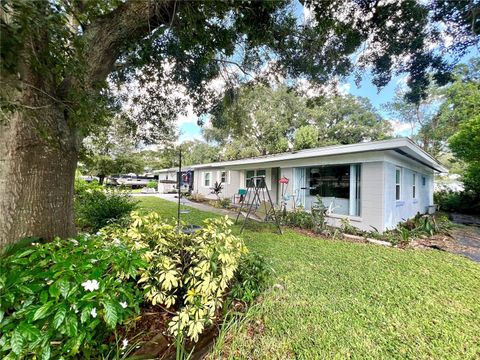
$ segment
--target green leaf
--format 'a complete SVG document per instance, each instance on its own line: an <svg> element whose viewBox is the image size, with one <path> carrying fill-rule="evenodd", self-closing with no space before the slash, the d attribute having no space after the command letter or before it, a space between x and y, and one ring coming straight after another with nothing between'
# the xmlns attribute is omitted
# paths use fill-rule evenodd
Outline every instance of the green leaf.
<svg viewBox="0 0 480 360"><path fill-rule="evenodd" d="M66 314L66 310L65 306L61 306L57 311L54 317L53 323L53 327L56 329L58 329L63 322L65 318Z"/></svg>
<svg viewBox="0 0 480 360"><path fill-rule="evenodd" d="M51 349L49 344L47 343L42 349L40 353L39 358L42 360L49 360L51 356Z"/></svg>
<svg viewBox="0 0 480 360"><path fill-rule="evenodd" d="M76 316L75 314L71 314L67 316L66 320L66 324L67 332L68 336L72 337L76 336L77 332L78 325Z"/></svg>
<svg viewBox="0 0 480 360"><path fill-rule="evenodd" d="M34 250L36 249L28 249L16 256L17 258L21 258L26 256L36 251Z"/></svg>
<svg viewBox="0 0 480 360"><path fill-rule="evenodd" d="M59 297L60 293L60 291L56 285L56 282L49 287L49 292L52 297L57 298Z"/></svg>
<svg viewBox="0 0 480 360"><path fill-rule="evenodd" d="M25 340L18 329L17 329L13 331L12 336L10 340L10 344L13 352L17 355L19 355L22 351L24 346Z"/></svg>
<svg viewBox="0 0 480 360"><path fill-rule="evenodd" d="M48 301L48 298L49 296L47 291L43 290L40 294L40 301L43 305L44 304Z"/></svg>
<svg viewBox="0 0 480 360"><path fill-rule="evenodd" d="M70 286L69 282L65 279L61 279L56 282L58 288L60 292L64 298L67 298L70 288Z"/></svg>
<svg viewBox="0 0 480 360"><path fill-rule="evenodd" d="M35 321L39 319L41 319L47 316L50 310L53 305L53 301L51 301L46 303L36 310L36 311L33 317L33 321Z"/></svg>
<svg viewBox="0 0 480 360"><path fill-rule="evenodd" d="M40 330L34 326L30 324L23 322L18 326L18 329L24 338L30 342L34 341L40 337L41 335Z"/></svg>
<svg viewBox="0 0 480 360"><path fill-rule="evenodd" d="M31 295L34 294L33 290L26 286L21 284L17 284L16 287L20 292Z"/></svg>
<svg viewBox="0 0 480 360"><path fill-rule="evenodd" d="M93 309L93 305L91 304L86 305L82 310L80 319L81 323L85 323L91 316L91 310Z"/></svg>
<svg viewBox="0 0 480 360"><path fill-rule="evenodd" d="M118 318L117 311L115 305L112 301L109 300L101 301L105 311L104 314L104 319L108 326L112 327L113 329L116 325Z"/></svg>

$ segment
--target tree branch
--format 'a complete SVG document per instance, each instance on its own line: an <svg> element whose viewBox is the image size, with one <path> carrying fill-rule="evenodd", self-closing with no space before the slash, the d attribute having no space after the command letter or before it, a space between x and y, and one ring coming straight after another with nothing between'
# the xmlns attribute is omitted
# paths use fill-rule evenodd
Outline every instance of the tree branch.
<svg viewBox="0 0 480 360"><path fill-rule="evenodd" d="M175 9L178 8L174 0L152 0L148 1L129 1L120 5L110 13L98 19L87 28L85 34L87 41L86 53L85 53L89 66L87 73L87 80L93 84L98 81L104 81L108 75L114 68L115 61L130 47L140 41L150 33L162 25L169 26L173 21Z"/></svg>

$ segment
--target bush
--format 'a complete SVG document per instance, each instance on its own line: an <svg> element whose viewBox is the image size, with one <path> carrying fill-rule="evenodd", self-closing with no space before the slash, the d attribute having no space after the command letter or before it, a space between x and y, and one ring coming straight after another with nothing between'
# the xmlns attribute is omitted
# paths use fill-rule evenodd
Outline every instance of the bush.
<svg viewBox="0 0 480 360"><path fill-rule="evenodd" d="M215 207L218 208L226 209L230 208L231 204L231 200L228 198L221 198L221 199L210 201L210 204Z"/></svg>
<svg viewBox="0 0 480 360"><path fill-rule="evenodd" d="M128 192L114 189L92 189L88 187L83 187L79 190L76 189L75 202L75 213L77 226L81 229L95 232L107 225L121 220L127 216L130 212L136 208L137 204L130 196Z"/></svg>
<svg viewBox="0 0 480 360"><path fill-rule="evenodd" d="M457 212L467 214L480 214L480 199L472 192L466 192L440 191L434 193L434 202L438 205L442 211L453 212Z"/></svg>
<svg viewBox="0 0 480 360"><path fill-rule="evenodd" d="M195 192L188 195L188 199L189 199L196 202L206 202L207 200L207 199L203 194L196 192Z"/></svg>
<svg viewBox="0 0 480 360"><path fill-rule="evenodd" d="M235 278L233 284L230 294L232 298L243 301L247 303L252 303L255 298L265 289L268 284L272 271L271 267L267 265L265 258L258 254L252 253L248 253L242 257L238 268L235 274Z"/></svg>
<svg viewBox="0 0 480 360"><path fill-rule="evenodd" d="M30 358L35 355L40 359L80 356L82 358L96 357L107 352L108 348L106 341L110 335L114 333L114 329L138 312L142 294L135 289L135 283L127 280L136 276L138 268L145 265L140 257L123 246L116 246L105 244L96 237L81 236L74 239L64 240L56 239L50 243L42 244L34 243L0 259L0 342L0 358Z"/></svg>
<svg viewBox="0 0 480 360"><path fill-rule="evenodd" d="M113 241L118 239L134 249L142 249L146 251L143 256L148 265L142 270L139 282L144 289L146 299L154 305L158 304L168 308L175 313L168 326L170 332L176 336L184 333L195 342L206 326L210 325L215 317L217 310L221 307L226 290L233 278L241 256L246 250L241 240L233 236L229 227L233 223L227 218L205 220L202 229L192 234L185 234L178 231L174 223L162 223L159 215L153 212L143 216L133 212L131 224L127 227L112 226L102 230L105 239Z"/></svg>
<svg viewBox="0 0 480 360"><path fill-rule="evenodd" d="M298 227L304 229L312 229L314 226L314 224L311 213L307 212L301 207L297 207L295 210L286 212L286 214L280 214L281 216L282 222L286 225L294 227Z"/></svg>
<svg viewBox="0 0 480 360"><path fill-rule="evenodd" d="M150 181L149 181L146 187L149 188L153 189L157 189L158 185L157 181L153 180L152 180Z"/></svg>

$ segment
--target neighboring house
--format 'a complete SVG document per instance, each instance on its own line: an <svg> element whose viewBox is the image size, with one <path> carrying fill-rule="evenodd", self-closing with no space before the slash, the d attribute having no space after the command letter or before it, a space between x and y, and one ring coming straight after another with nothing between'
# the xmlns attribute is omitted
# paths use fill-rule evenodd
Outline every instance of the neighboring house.
<svg viewBox="0 0 480 360"><path fill-rule="evenodd" d="M434 176L435 172L447 172L447 169L408 138L398 138L389 140L345 145L338 145L238 160L196 165L190 167L193 171L193 191L212 198L211 189L215 182L221 182L224 187L221 196L233 199L240 189L245 189L249 178L253 176L265 176L265 181L274 203L279 206L284 200L288 210L300 205L309 211L319 196L329 210L328 221L332 226L339 226L341 219L348 218L351 224L363 230L370 230L374 228L381 232L395 227L398 223L419 213L426 213L433 202ZM160 177L164 174L175 177L175 168L156 171ZM288 185L279 184L280 177L289 179Z"/></svg>

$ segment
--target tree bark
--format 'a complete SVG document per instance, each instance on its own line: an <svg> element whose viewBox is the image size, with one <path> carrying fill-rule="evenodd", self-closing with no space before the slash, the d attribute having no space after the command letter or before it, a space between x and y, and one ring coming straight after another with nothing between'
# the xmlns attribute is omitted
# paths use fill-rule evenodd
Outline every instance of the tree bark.
<svg viewBox="0 0 480 360"><path fill-rule="evenodd" d="M49 101L39 105L39 101L31 90L26 89L20 98L31 104L37 104L34 110L26 109L12 113L8 120L0 125L0 247L26 237L33 236L48 239L58 236L65 238L75 234L73 203L73 187L77 158L78 142L73 130L67 126L63 111Z"/></svg>

